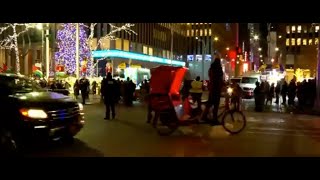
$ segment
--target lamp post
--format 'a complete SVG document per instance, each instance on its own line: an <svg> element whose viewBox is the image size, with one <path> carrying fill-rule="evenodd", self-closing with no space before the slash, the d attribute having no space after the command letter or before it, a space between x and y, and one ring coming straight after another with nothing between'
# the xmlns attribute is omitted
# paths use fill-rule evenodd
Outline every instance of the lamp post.
<svg viewBox="0 0 320 180"><path fill-rule="evenodd" d="M79 65L79 23L76 23L76 71L75 75L76 73L76 78L79 79L80 68Z"/></svg>
<svg viewBox="0 0 320 180"><path fill-rule="evenodd" d="M317 57L317 61L316 78L316 97L313 109L316 111L319 111L320 107L320 44L318 41L318 45L317 50L318 52ZM312 24L312 26L317 26L315 25L319 26L320 24L320 23L316 23ZM318 38L320 38L320 32L318 29Z"/></svg>
<svg viewBox="0 0 320 180"><path fill-rule="evenodd" d="M46 46L46 77L47 81L49 79L50 71L50 56L49 51L50 53L49 38L49 23L47 23L46 28L45 40Z"/></svg>
<svg viewBox="0 0 320 180"><path fill-rule="evenodd" d="M44 70L45 68L46 79L48 80L50 72L50 55L49 50L50 52L49 39L49 23L46 23L46 27L43 26L43 23L38 23L37 25L36 23L36 28L40 30L41 30L41 64L42 64L44 68L44 64L45 66ZM47 52L44 52L45 51Z"/></svg>
<svg viewBox="0 0 320 180"><path fill-rule="evenodd" d="M43 68L44 63L45 65L44 52L44 32L43 23L37 23L36 26L37 29L40 30L41 30L41 62Z"/></svg>
<svg viewBox="0 0 320 180"><path fill-rule="evenodd" d="M204 71L205 67L204 69L205 64L204 63L205 60L206 46L205 42L201 39L200 40L197 36L196 39L201 42L203 46L202 51L202 63L201 61L202 65L202 80L206 79L205 78L205 69Z"/></svg>

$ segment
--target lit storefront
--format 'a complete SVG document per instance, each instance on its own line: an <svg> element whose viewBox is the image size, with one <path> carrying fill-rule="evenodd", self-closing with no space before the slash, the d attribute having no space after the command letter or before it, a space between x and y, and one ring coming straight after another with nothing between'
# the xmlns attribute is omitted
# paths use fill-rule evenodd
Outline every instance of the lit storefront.
<svg viewBox="0 0 320 180"><path fill-rule="evenodd" d="M93 57L102 61L108 61L102 63L97 66L100 70L97 70L100 76L104 76L108 71L104 69L112 69L110 72L117 78L121 79L125 79L128 77L133 80L134 83L139 84L145 79L150 79L150 69L157 66L162 65L185 66L185 62L181 61L174 60L148 55L131 52L119 50L101 50L99 51L93 51Z"/></svg>

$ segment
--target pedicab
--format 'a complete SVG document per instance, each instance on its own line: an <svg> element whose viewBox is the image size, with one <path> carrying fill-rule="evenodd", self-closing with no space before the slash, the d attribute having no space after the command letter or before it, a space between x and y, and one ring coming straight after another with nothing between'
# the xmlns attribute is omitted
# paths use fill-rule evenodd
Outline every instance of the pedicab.
<svg viewBox="0 0 320 180"><path fill-rule="evenodd" d="M153 123L154 128L156 128L159 135L170 135L181 126L189 126L195 124L206 124L210 125L212 121L202 121L203 111L197 112L195 104L192 102L192 98L186 98L183 103L180 97L180 88L185 75L188 69L183 67L163 66L160 66L155 68L151 69L150 91L149 98L149 108L154 112ZM230 108L229 98L226 98L226 102L224 106L218 108L223 110L218 114L219 125L222 125L225 130L231 134L236 134L242 131L246 125L246 119L243 113L238 109ZM207 119L212 120L212 108L207 115ZM232 93L232 89L228 87L228 94ZM150 119L149 114L148 117Z"/></svg>

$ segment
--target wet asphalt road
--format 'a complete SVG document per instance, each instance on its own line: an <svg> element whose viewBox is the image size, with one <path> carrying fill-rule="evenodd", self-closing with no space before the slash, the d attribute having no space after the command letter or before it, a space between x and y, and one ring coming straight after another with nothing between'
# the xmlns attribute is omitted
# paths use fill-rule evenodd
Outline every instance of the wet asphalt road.
<svg viewBox="0 0 320 180"><path fill-rule="evenodd" d="M86 124L83 130L76 137L76 142L72 145L65 145L57 143L49 147L41 148L26 155L29 157L142 157L150 157L154 156L159 157L165 156L174 157L187 157L230 156L320 156L320 117L315 116L287 114L274 112L272 113L258 113L245 111L248 123L246 129L241 133L237 135L230 135L224 131L221 126L196 125L189 127L182 127L172 135L167 137L159 136L155 130L146 122L146 107L138 104L129 108L121 106L117 106L117 119L109 121L104 120L104 106L98 103L85 106L86 118Z"/></svg>

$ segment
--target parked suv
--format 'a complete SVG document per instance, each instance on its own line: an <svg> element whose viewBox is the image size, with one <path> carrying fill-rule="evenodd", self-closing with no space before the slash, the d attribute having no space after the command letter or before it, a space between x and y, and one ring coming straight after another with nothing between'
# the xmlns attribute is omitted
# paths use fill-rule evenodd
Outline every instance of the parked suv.
<svg viewBox="0 0 320 180"><path fill-rule="evenodd" d="M84 119L83 106L71 98L62 94L48 91L43 89L34 81L24 76L9 74L0 74L0 150L7 152L16 152L20 150L31 142L37 141L60 140L67 140L67 142L72 142L73 138L82 128L84 124Z"/></svg>

